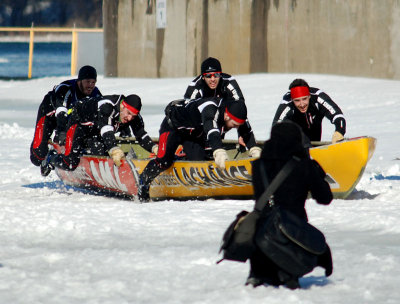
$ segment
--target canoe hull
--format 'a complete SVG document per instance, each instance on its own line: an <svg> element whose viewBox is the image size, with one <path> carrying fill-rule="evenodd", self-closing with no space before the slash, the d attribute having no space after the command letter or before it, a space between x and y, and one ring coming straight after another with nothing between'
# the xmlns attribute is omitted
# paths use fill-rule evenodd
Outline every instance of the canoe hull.
<svg viewBox="0 0 400 304"><path fill-rule="evenodd" d="M228 161L226 170L221 170L215 167L214 163L210 161L197 162L187 161L176 161L173 166L158 176L151 184L150 197L155 200L168 199L176 199L185 200L189 199L226 198L248 199L252 197L253 191L251 180L251 166L250 159L243 159L238 161ZM124 161L120 168L116 167L111 159L104 157L95 157L83 156L78 167L75 171L66 171L59 169L55 169L59 177L65 184L81 188L97 189L100 191L109 192L122 195L133 196L137 195L137 188L136 184L138 173L142 171L150 159L140 160L128 160Z"/></svg>
<svg viewBox="0 0 400 304"><path fill-rule="evenodd" d="M172 166L157 177L152 183L150 189L150 195L153 200L175 199L179 200L215 198L220 199L253 199L253 189L251 181L251 162L253 158L246 157L241 159L226 161L226 170L219 170L213 161L188 161L178 160ZM312 158L318 161L327 173L330 185L335 198L346 198L353 190L362 176L368 161L374 152L376 140L371 137L362 137L353 139L349 139L334 145L323 145L309 149ZM104 157L83 156L77 169L73 171L56 170L59 177L66 184L82 188L89 188L135 198L137 192L136 180L150 159L126 159L119 168L114 165L112 159Z"/></svg>
<svg viewBox="0 0 400 304"><path fill-rule="evenodd" d="M327 179L335 198L346 198L355 188L362 176L368 162L374 153L376 144L376 139L371 137L360 137L340 142L336 144L317 147L310 149L310 154L312 158L318 161L327 174Z"/></svg>

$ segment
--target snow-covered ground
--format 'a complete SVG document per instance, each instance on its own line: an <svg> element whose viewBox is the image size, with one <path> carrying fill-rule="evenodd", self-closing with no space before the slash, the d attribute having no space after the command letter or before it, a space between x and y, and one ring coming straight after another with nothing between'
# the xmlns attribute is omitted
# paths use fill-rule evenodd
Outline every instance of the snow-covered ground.
<svg viewBox="0 0 400 304"><path fill-rule="evenodd" d="M348 129L346 137L368 135L378 138L376 151L355 191L345 200L335 200L328 206L320 206L310 199L306 204L310 220L325 233L333 253L334 273L330 278L324 278L322 269L317 269L300 280L301 289L292 291L285 288L261 287L255 289L244 285L250 265L226 261L217 265L219 244L224 230L241 209L252 209L253 201L226 200L190 201L184 202L166 201L143 204L131 201L93 195L64 186L53 172L47 179L40 176L39 169L29 162L29 148L33 135L37 109L45 93L55 85L69 77L44 78L25 81L0 81L0 303L247 303L400 303L400 161L394 159L400 157L400 81L320 75L268 74L237 75L238 81L246 98L250 119L257 139L268 139L274 113L289 84L294 78L303 77L313 86L323 89L340 105L346 117ZM166 103L181 96L192 78L156 79L123 79L98 77L98 86L104 94L120 93L141 95L144 106L142 112L149 134L156 137ZM325 121L322 140L329 140L333 131L332 125Z"/></svg>

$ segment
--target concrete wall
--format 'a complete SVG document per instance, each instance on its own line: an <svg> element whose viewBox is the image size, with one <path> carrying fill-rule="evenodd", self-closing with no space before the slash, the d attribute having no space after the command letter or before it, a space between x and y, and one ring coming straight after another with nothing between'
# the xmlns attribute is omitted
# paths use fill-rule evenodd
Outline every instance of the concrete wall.
<svg viewBox="0 0 400 304"><path fill-rule="evenodd" d="M220 59L224 71L234 74L260 72L311 73L323 73L400 79L400 0L351 0L345 1L325 0L167 0L166 28L156 28L156 0L104 0L103 7L106 59L105 65L106 75L124 77L177 77L198 75L201 61L210 55ZM108 42L116 39L115 46ZM110 67L116 62L117 68Z"/></svg>
<svg viewBox="0 0 400 304"><path fill-rule="evenodd" d="M287 1L278 2L269 12L268 25L268 54L269 72L304 72L355 75L389 78L399 78L400 66L397 58L400 45L399 19L400 1L379 0L327 1Z"/></svg>
<svg viewBox="0 0 400 304"><path fill-rule="evenodd" d="M110 0L103 0L103 19L104 51L104 76L114 77L118 76L118 66L117 62L118 52L118 1Z"/></svg>
<svg viewBox="0 0 400 304"><path fill-rule="evenodd" d="M98 74L104 74L104 64L103 37L103 33L95 33L80 32L78 34L78 38L77 61L77 67L76 71L78 72L80 68L85 65L90 65L96 68Z"/></svg>
<svg viewBox="0 0 400 304"><path fill-rule="evenodd" d="M118 77L156 77L158 67L156 63L156 37L155 18L154 14L146 14L146 10L148 1L142 0L119 0L118 11L118 24L117 28L118 38L117 45L118 51L117 55Z"/></svg>

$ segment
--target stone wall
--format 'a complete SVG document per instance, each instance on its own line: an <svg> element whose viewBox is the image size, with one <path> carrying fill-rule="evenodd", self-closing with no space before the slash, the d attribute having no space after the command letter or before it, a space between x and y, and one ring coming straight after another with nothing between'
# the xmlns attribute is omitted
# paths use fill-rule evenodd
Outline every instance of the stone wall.
<svg viewBox="0 0 400 304"><path fill-rule="evenodd" d="M209 56L220 58L224 71L234 74L244 74L258 72L285 73L320 73L400 79L400 0L351 0L345 1L325 0L166 0L166 28L156 28L156 0L103 0L103 19L105 38L106 57L105 62L106 75L122 77L176 77L193 76L199 73L200 64L202 60ZM109 41L116 41L113 46Z"/></svg>

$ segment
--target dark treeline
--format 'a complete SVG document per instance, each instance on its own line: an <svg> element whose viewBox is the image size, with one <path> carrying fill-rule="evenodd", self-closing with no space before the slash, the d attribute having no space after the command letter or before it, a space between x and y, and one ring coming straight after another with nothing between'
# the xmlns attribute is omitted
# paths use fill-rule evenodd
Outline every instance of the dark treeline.
<svg viewBox="0 0 400 304"><path fill-rule="evenodd" d="M102 0L1 0L0 11L0 26L9 27L7 26L18 27L30 27L33 23L35 27L74 27L102 27Z"/></svg>

